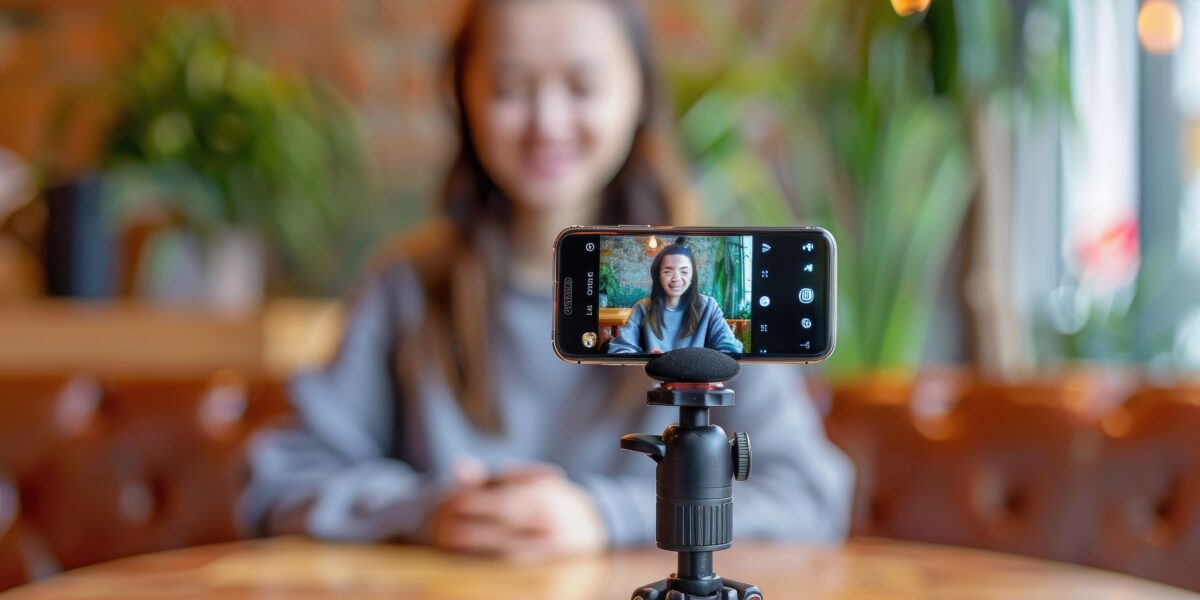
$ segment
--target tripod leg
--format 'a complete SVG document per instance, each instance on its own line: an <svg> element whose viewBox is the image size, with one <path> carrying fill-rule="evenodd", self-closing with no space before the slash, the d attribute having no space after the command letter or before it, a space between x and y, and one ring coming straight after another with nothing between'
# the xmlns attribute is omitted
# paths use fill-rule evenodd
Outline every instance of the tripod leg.
<svg viewBox="0 0 1200 600"><path fill-rule="evenodd" d="M668 591L668 580L664 579L638 588L632 595L632 600L665 600L667 589Z"/></svg>
<svg viewBox="0 0 1200 600"><path fill-rule="evenodd" d="M763 600L764 597L760 590L755 585L737 581L727 578L723 578L723 583L725 587L725 592L727 595L731 591L736 594L730 597L739 600Z"/></svg>

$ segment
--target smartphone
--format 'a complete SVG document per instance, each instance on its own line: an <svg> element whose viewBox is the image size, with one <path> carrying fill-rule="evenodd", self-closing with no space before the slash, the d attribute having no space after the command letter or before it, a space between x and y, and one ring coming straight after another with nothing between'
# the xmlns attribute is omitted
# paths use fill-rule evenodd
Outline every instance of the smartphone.
<svg viewBox="0 0 1200 600"><path fill-rule="evenodd" d="M554 311L552 342L557 356L568 362L609 364L644 363L658 354L681 346L703 346L723 351L739 361L804 363L819 362L831 354L835 346L836 242L829 232L820 228L735 228L630 226L571 227L559 233L554 245Z"/></svg>

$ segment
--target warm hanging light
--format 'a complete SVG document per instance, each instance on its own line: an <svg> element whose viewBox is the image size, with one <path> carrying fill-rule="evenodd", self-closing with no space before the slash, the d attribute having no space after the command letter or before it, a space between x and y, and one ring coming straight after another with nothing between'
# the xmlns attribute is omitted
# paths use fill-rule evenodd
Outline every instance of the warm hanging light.
<svg viewBox="0 0 1200 600"><path fill-rule="evenodd" d="M656 249L658 246L658 241L656 237L657 236L650 236L650 237L648 245L650 249Z"/></svg>
<svg viewBox="0 0 1200 600"><path fill-rule="evenodd" d="M1148 52L1154 54L1166 54L1175 50L1181 41L1183 33L1183 19L1179 8L1174 0L1145 0L1139 11L1137 23L1139 38L1144 49Z"/></svg>
<svg viewBox="0 0 1200 600"><path fill-rule="evenodd" d="M927 10L932 0L891 0L892 7L899 16L907 16Z"/></svg>

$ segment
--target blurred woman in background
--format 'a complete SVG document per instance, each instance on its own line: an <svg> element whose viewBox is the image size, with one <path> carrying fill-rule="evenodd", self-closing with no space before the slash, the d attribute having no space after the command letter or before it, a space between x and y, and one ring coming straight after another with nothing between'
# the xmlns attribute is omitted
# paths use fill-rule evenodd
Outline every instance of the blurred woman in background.
<svg viewBox="0 0 1200 600"><path fill-rule="evenodd" d="M372 268L349 317L341 352L325 372L298 377L290 389L300 426L263 435L250 446L251 481L240 510L246 526L265 533L301 532L332 540L414 540L453 550L518 557L542 557L654 542L654 462L617 448L621 434L662 430L674 415L643 404L649 379L632 369L569 365L555 358L550 344L552 239L566 225L593 223L691 223L695 216L673 148L646 20L637 0L482 0L471 4L449 56L448 73L461 145L445 182L439 223L401 241ZM717 414L718 424L755 436L755 478L737 487L735 522L739 536L838 539L846 531L852 482L850 463L825 439L819 418L806 397L797 371L781 367L747 367L732 385L739 393L738 407Z"/></svg>

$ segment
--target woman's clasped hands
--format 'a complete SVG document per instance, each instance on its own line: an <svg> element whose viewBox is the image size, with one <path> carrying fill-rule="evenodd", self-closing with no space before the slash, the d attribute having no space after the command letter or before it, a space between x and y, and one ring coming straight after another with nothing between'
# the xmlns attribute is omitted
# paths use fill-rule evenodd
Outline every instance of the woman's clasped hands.
<svg viewBox="0 0 1200 600"><path fill-rule="evenodd" d="M428 521L428 536L434 546L450 551L500 556L517 560L534 560L601 551L607 544L606 528L588 492L564 476L561 470L549 465L528 466L498 474L490 474L479 462L460 462L455 469L453 490L432 513Z"/></svg>

